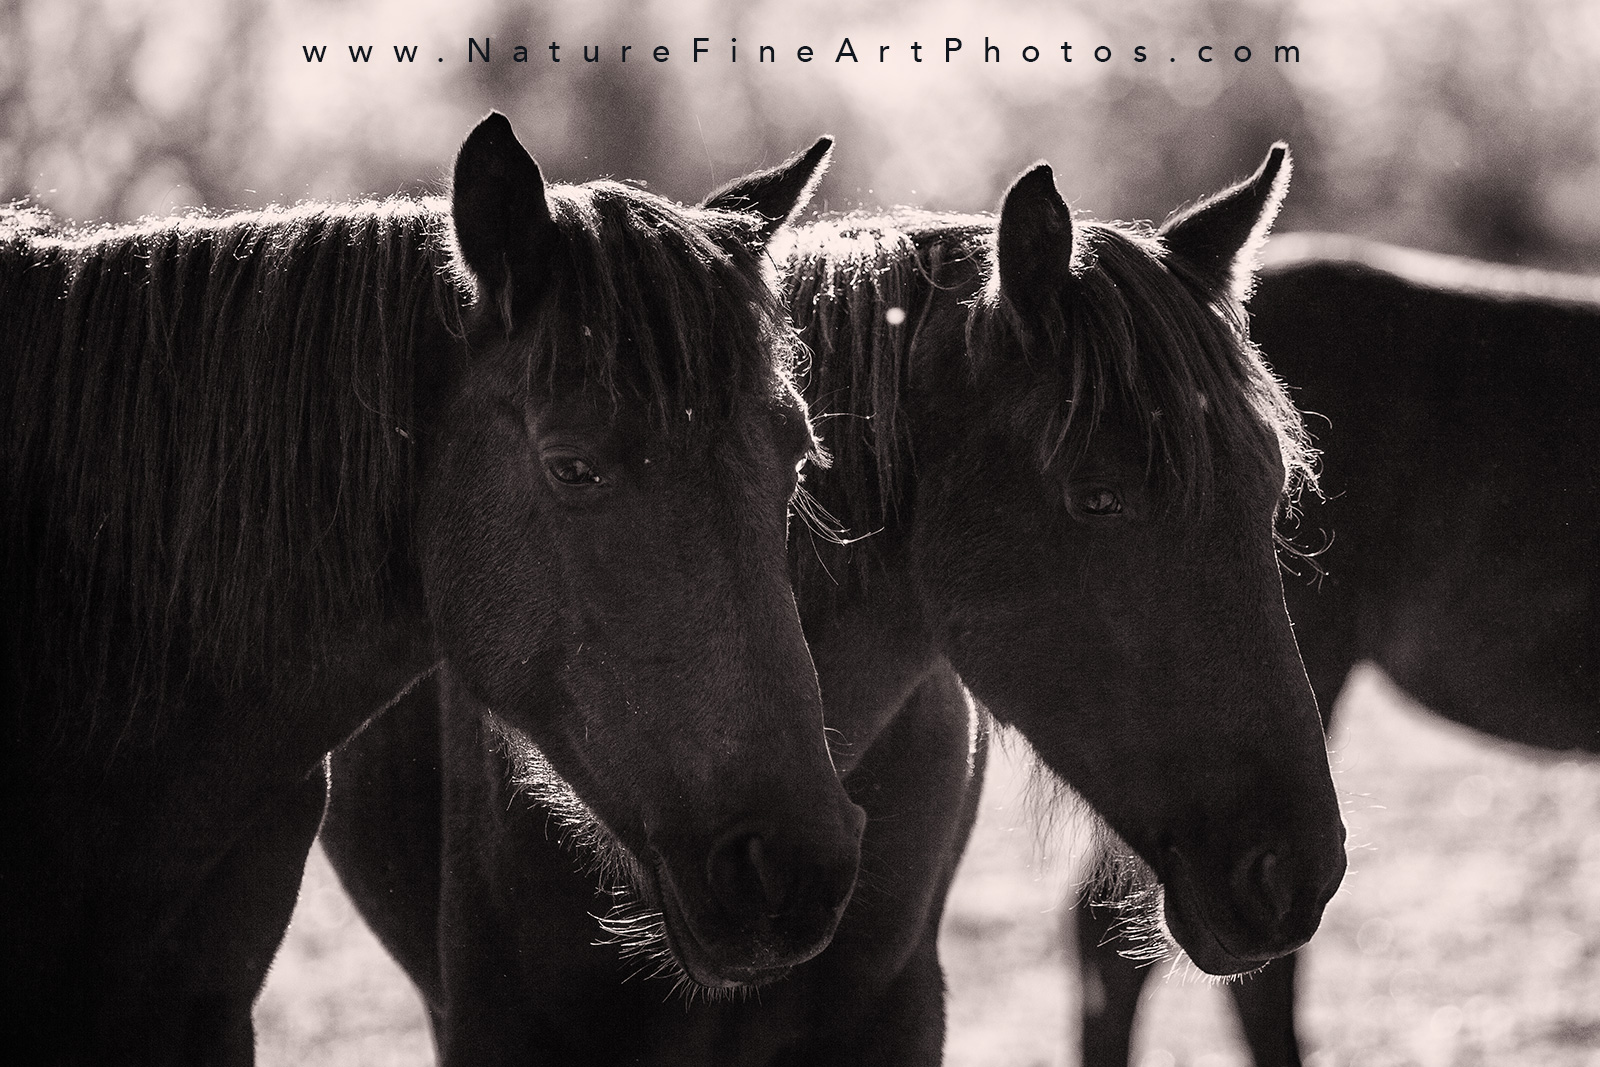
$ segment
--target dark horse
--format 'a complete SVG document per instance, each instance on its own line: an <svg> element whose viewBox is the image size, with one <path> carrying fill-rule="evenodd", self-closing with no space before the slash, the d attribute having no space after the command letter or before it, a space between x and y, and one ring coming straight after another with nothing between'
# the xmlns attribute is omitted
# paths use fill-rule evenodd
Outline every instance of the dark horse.
<svg viewBox="0 0 1600 1067"><path fill-rule="evenodd" d="M1308 463L1297 413L1244 338L1236 293L1287 179L1280 148L1255 177L1175 219L1161 231L1073 222L1045 165L1030 170L1007 192L999 218L917 215L825 221L799 231L783 269L791 308L813 357L807 393L830 427L833 466L807 476L816 518L829 512L861 537L848 543L797 535L792 548L801 613L821 679L834 758L853 799L869 812L858 885L832 944L816 958L745 996L673 1004L668 983L628 980L652 919L612 908L607 881L580 870L558 841L570 820L546 774L523 774L460 715L444 716L419 695L337 753L325 844L359 906L425 993L445 1063L930 1064L942 1056L944 984L935 947L945 894L972 822L984 754L984 724L961 684L1028 737L1047 767L1083 792L1165 885L1165 925L1202 968L1223 975L1251 969L1307 940L1344 869L1343 836L1314 705L1283 609L1273 518ZM629 944L598 943L592 911ZM514 796L519 779L537 779L533 800ZM736 205L747 193L737 185L713 201Z"/></svg>
<svg viewBox="0 0 1600 1067"><path fill-rule="evenodd" d="M806 195L829 143L768 179L761 214L684 208L616 182L549 188L503 117L491 114L461 146L450 207L401 200L186 219L70 235L14 211L0 246L0 355L4 361L4 806L0 845L0 1047L53 1063L246 1063L253 1057L250 1007L287 922L324 801L323 756L440 662L518 738L531 738L634 858L633 881L665 912L672 944L705 982L744 982L815 955L829 940L855 879L862 815L842 789L825 746L820 695L785 568L787 503L815 439L788 372L794 344L761 263L768 238ZM764 846L798 883L785 908L748 899L753 827L778 823L785 833Z"/></svg>
<svg viewBox="0 0 1600 1067"><path fill-rule="evenodd" d="M1600 752L1600 281L1492 266L1328 236L1294 235L1276 242L1250 305L1253 337L1313 418L1323 455L1323 498L1307 503L1297 538L1308 548L1326 547L1303 580L1288 582L1288 602L1310 678L1322 708L1329 713L1352 665L1373 661L1407 692L1439 714L1491 735L1546 749ZM1105 909L1081 908L1077 939L1087 1000L1101 1007L1084 1013L1083 1062L1090 1067L1125 1065L1136 1004L1146 973L1116 954ZM1294 1030L1293 956L1231 987L1256 1064L1271 1067L1301 1062Z"/></svg>

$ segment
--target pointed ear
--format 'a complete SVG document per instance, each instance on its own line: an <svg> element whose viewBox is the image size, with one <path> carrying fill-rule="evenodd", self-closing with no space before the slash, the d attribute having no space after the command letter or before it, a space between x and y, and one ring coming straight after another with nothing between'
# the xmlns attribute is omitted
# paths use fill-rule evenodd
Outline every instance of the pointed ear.
<svg viewBox="0 0 1600 1067"><path fill-rule="evenodd" d="M452 194L452 216L461 257L480 285L481 292L508 320L514 298L524 300L541 278L557 233L546 198L545 186L538 165L517 139L506 116L492 111L467 136L456 157Z"/></svg>
<svg viewBox="0 0 1600 1067"><path fill-rule="evenodd" d="M1252 287L1259 253L1285 196L1292 168L1286 144L1276 143L1256 173L1250 178L1175 214L1162 225L1159 232L1169 250L1197 269L1208 282L1243 301Z"/></svg>
<svg viewBox="0 0 1600 1067"><path fill-rule="evenodd" d="M706 197L701 206L715 209L750 212L761 216L765 221L760 231L760 243L764 246L781 227L805 207L830 163L833 138L824 136L803 153L774 168L755 172L727 183Z"/></svg>
<svg viewBox="0 0 1600 1067"><path fill-rule="evenodd" d="M997 238L997 271L1000 292L1018 311L1026 313L1045 307L1071 276L1074 240L1070 210L1057 190L1050 165L1040 161L1019 177L1005 194L1000 213Z"/></svg>

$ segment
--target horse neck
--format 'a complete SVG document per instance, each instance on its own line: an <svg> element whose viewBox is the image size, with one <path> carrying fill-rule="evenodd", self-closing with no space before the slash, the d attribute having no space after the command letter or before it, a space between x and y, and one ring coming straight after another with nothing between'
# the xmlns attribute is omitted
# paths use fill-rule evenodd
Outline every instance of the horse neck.
<svg viewBox="0 0 1600 1067"><path fill-rule="evenodd" d="M923 425L915 398L916 381L927 370L937 379L964 374L965 303L976 293L977 281L969 234L938 229L909 234L887 225L874 232L877 240L851 234L842 253L806 259L786 280L803 342L812 355L805 393L832 465L807 470L805 487L834 522L837 538L810 522L794 527L799 594L803 599L835 599L841 592L860 593L881 574L893 574L903 564L901 548L915 516L917 438L934 428Z"/></svg>
<svg viewBox="0 0 1600 1067"><path fill-rule="evenodd" d="M837 521L845 545L797 520L790 529L798 603L824 694L829 726L850 741L840 752L864 752L892 714L942 661L905 545L915 519L918 441L940 429L919 415L913 388L925 370L935 379L965 378L966 302L976 294L978 276L967 243L934 235L894 242L892 254L864 255L858 245L850 257L807 264L811 277L791 280L791 300L804 342L813 355L806 394L834 463L807 471L806 487ZM905 313L899 325L890 325L890 309Z"/></svg>
<svg viewBox="0 0 1600 1067"><path fill-rule="evenodd" d="M31 603L34 618L59 621L52 632L28 639L40 653L33 682L64 708L79 697L113 708L103 728L116 736L187 691L221 693L252 678L276 686L285 662L340 659L344 633L384 645L392 616L411 616L417 603L407 541L414 504L414 364L438 356L421 345L448 345L457 295L435 236L438 221L419 206L373 205L178 222L49 243L66 260L65 284L46 291L7 278L0 333L15 391L0 435L8 452L9 530L5 582ZM30 320L53 326L25 337L17 331Z"/></svg>

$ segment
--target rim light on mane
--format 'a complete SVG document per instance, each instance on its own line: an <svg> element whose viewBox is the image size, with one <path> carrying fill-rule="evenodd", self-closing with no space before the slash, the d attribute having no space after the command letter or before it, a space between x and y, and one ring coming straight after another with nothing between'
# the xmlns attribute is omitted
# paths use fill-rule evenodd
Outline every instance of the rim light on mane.
<svg viewBox="0 0 1600 1067"><path fill-rule="evenodd" d="M605 182L549 190L564 266L541 297L549 306L513 335L471 328L471 280L457 262L444 203L400 198L344 205L315 204L222 216L197 215L80 230L56 227L41 210L0 211L0 336L9 378L0 436L9 472L3 503L38 525L29 550L7 546L6 586L49 603L69 597L82 624L56 662L74 665L68 683L98 709L87 740L136 725L197 667L208 664L236 676L265 668L308 633L374 612L390 598L393 570L409 549L408 510L413 489L415 392L439 375L449 347L501 347L530 388L575 379L612 394L648 399L670 440L701 432L688 411L726 411L740 392L788 389L794 348L752 243L761 223L745 213L679 207L630 185ZM115 671L130 673L133 699L102 724L102 690Z"/></svg>
<svg viewBox="0 0 1600 1067"><path fill-rule="evenodd" d="M1225 442L1239 454L1257 454L1263 426L1277 444L1277 455L1261 458L1283 465L1286 507L1303 487L1315 488L1315 452L1286 391L1245 338L1244 310L1227 286L1212 284L1167 252L1149 227L1090 223L1078 227L1073 283L1081 289L1046 309L1042 334L1027 332L997 294L993 216L901 212L829 219L801 228L777 253L787 255L786 288L791 309L812 352L814 414L820 421L846 419L850 425L823 435L841 470L874 473L845 489L846 500L828 502L854 535L876 529L903 504L904 403L913 374L911 346L936 290L970 291L967 352L993 353L1009 345L1022 348L1032 372L1056 376L1056 390L1028 390L1032 402L1015 413L1036 442L1040 466L1071 469L1089 447L1108 403L1131 416L1146 437L1151 484L1179 511L1201 505L1209 488L1216 444ZM851 397L855 405L846 412L832 406ZM968 374L992 369L971 364Z"/></svg>

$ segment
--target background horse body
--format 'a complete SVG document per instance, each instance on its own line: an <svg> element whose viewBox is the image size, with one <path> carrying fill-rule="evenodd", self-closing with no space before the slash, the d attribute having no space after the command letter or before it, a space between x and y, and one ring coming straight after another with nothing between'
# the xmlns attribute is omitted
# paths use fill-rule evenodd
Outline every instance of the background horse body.
<svg viewBox="0 0 1600 1067"><path fill-rule="evenodd" d="M1323 499L1307 501L1296 539L1303 547L1320 548L1314 573L1287 582L1288 603L1309 675L1324 712L1330 712L1351 667L1363 659L1376 664L1413 697L1439 714L1488 734L1540 748L1600 753L1600 281L1481 264L1330 236L1293 235L1276 241L1250 306L1253 336L1309 416L1323 455ZM1085 908L1079 914L1078 948L1087 988L1100 987L1102 1011L1085 1013L1084 1062L1092 1067L1126 1064L1134 1009L1145 975L1105 942L1111 915ZM1232 987L1256 1062L1264 1067L1297 1063L1291 957Z"/></svg>
<svg viewBox="0 0 1600 1067"><path fill-rule="evenodd" d="M323 805L323 755L443 660L515 733L532 736L639 859L637 882L659 893L707 979L812 955L827 940L853 880L861 816L839 787L823 741L820 699L784 568L785 505L813 437L787 374L788 335L756 257L777 224L760 216L686 209L613 182L550 190L502 116L490 115L461 146L451 213L408 200L178 220L69 236L30 213L9 213L0 232L0 350L6 381L0 444L4 449L4 826L0 840L0 1039L11 1054L60 1063L249 1062L251 1005L286 924ZM772 852L814 880L805 910L774 916L758 942L726 913L749 902L706 885L707 856L743 846L715 842L761 817L793 826ZM784 216L803 196L825 145L786 175ZM771 764L746 756L755 737Z"/></svg>
<svg viewBox="0 0 1600 1067"><path fill-rule="evenodd" d="M548 840L549 810L512 810L506 761L452 716L409 703L338 753L325 844L354 899L425 993L448 1062L936 1063L942 1051L944 987L935 946L944 897L973 818L983 754L981 723L957 676L1003 720L1017 724L1050 769L1078 786L1165 882L1168 925L1202 967L1237 972L1304 942L1343 869L1342 837L1314 706L1287 627L1273 547L1273 512L1304 460L1293 409L1238 334L1233 290L1282 190L1279 151L1255 178L1171 223L1161 237L1109 226L1074 226L1045 166L1030 171L1008 192L1000 217L845 218L801 230L784 268L791 306L813 358L807 397L829 415L834 465L807 480L816 502L862 538L846 545L800 534L791 545L802 617L821 681L834 757L852 798L869 812L859 884L829 949L746 999L674 1005L667 986L624 981L640 965L616 945L593 945L603 888Z"/></svg>

